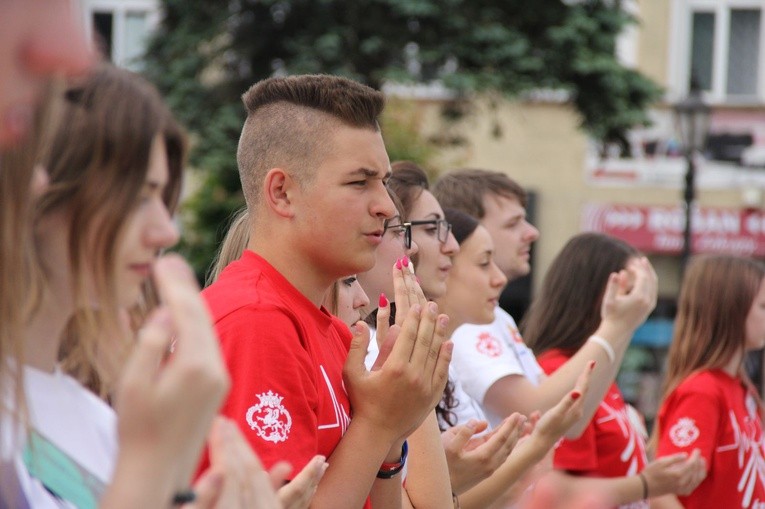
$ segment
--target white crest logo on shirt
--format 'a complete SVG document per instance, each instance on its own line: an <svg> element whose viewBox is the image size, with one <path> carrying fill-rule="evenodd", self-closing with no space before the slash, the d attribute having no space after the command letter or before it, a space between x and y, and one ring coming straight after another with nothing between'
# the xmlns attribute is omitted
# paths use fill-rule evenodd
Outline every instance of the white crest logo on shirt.
<svg viewBox="0 0 765 509"><path fill-rule="evenodd" d="M256 395L260 401L255 405L249 408L246 414L246 420L251 429L257 432L258 436L269 442L279 443L287 440L292 422L291 415L282 404L283 397L270 391Z"/></svg>
<svg viewBox="0 0 765 509"><path fill-rule="evenodd" d="M686 447L692 444L699 437L700 433L699 429L696 425L694 420L686 417L687 418L681 418L669 429L669 436L672 443L678 447Z"/></svg>
<svg viewBox="0 0 765 509"><path fill-rule="evenodd" d="M494 358L498 357L501 354L502 348L498 340L488 332L484 332L478 335L476 346L476 350L480 353L488 356Z"/></svg>

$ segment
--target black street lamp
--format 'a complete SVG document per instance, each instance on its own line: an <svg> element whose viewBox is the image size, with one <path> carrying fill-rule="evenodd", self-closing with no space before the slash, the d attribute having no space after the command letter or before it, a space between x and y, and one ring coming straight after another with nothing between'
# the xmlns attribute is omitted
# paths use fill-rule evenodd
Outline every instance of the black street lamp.
<svg viewBox="0 0 765 509"><path fill-rule="evenodd" d="M680 135L687 164L686 168L684 192L683 196L685 209L685 220L683 250L681 256L681 268L684 269L692 253L692 215L695 199L695 176L696 168L695 155L704 148L708 132L710 113L710 107L704 102L701 91L697 85L692 82L688 97L673 105L676 125Z"/></svg>

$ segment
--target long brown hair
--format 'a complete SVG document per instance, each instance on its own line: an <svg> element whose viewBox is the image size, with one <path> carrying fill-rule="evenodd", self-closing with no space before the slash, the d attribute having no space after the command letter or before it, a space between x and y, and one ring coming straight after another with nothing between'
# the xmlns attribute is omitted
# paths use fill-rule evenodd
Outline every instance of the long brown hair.
<svg viewBox="0 0 765 509"><path fill-rule="evenodd" d="M569 354L575 353L598 328L601 320L600 309L605 288L610 274L624 269L629 259L639 255L638 251L628 244L618 239L598 233L582 233L571 238L556 257L548 270L538 296L534 300L521 323L521 329L525 340L535 354L539 355L549 349L558 348Z"/></svg>
<svg viewBox="0 0 765 509"><path fill-rule="evenodd" d="M0 402L0 413L12 412L16 422L25 417L25 402L23 397L23 379L19 368L9 373L9 359L14 359L17 367L23 364L22 324L39 303L41 275L37 261L32 232L33 197L31 193L34 173L39 160L44 131L55 126L57 119L57 91L64 85L57 81L46 88L41 106L36 109L31 133L22 141L0 153L0 391L11 399Z"/></svg>
<svg viewBox="0 0 765 509"><path fill-rule="evenodd" d="M126 356L130 341L110 341L109 352L98 352L98 339L105 334L120 336L123 330L117 298L114 251L121 237L125 220L134 208L146 178L152 146L158 135L164 141L170 175L163 198L170 211L174 210L180 194L182 171L186 149L185 136L154 87L136 74L104 64L95 69L82 83L72 86L66 91L60 127L51 135L44 161L50 180L48 188L38 201L36 212L37 220L56 211L65 211L71 224L68 249L74 284L72 297L76 311L70 330L76 338L76 346L69 351L69 357L75 357L76 375L82 380L90 380L95 373L108 393L111 374L101 369L103 359L110 354ZM98 311L92 308L93 290L99 305ZM88 288L88 279L93 280L94 288Z"/></svg>
<svg viewBox="0 0 765 509"><path fill-rule="evenodd" d="M728 364L734 356L745 349L747 316L765 275L765 265L754 260L728 255L704 255L693 258L686 269L679 298L673 338L668 355L667 371L663 387L663 400L685 378L696 371L714 368L721 368ZM749 382L742 364L740 374L745 383Z"/></svg>

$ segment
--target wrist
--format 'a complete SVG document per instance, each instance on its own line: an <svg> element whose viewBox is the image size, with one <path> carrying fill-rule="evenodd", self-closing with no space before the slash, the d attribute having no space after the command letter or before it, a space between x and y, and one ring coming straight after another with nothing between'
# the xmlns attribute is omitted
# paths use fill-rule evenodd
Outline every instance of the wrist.
<svg viewBox="0 0 765 509"><path fill-rule="evenodd" d="M593 335L600 337L607 341L614 349L617 352L624 350L628 345L632 335L632 329L625 329L622 323L616 321L612 321L608 318L601 321L601 323Z"/></svg>
<svg viewBox="0 0 765 509"><path fill-rule="evenodd" d="M167 461L154 461L151 454L144 454L137 451L133 455L129 450L121 450L116 464L112 481L106 491L99 507L111 509L125 507L140 507L152 506L161 500L166 500L169 505L172 498L172 494L183 487L179 481L177 473L173 467L173 462Z"/></svg>
<svg viewBox="0 0 765 509"><path fill-rule="evenodd" d="M610 342L606 339L598 335L594 334L589 337L587 341L595 344L599 346L605 353L611 365L616 362L616 353L613 347Z"/></svg>
<svg viewBox="0 0 765 509"><path fill-rule="evenodd" d="M382 479L390 479L400 473L403 469L405 465L408 454L408 445L406 441L404 441L400 450L400 455L396 461L392 462L387 461L382 464L377 474L377 478Z"/></svg>
<svg viewBox="0 0 765 509"><path fill-rule="evenodd" d="M637 475L638 479L639 477L642 500L647 500L649 497L649 489L647 479L643 473L640 471Z"/></svg>
<svg viewBox="0 0 765 509"><path fill-rule="evenodd" d="M401 456L402 449L407 440L404 439L401 439L394 441L384 460L384 463L394 463L398 462Z"/></svg>

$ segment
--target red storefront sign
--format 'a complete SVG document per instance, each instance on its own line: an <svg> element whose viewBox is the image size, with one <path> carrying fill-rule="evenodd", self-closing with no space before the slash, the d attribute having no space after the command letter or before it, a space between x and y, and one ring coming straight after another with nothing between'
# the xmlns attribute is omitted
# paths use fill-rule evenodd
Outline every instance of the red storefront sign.
<svg viewBox="0 0 765 509"><path fill-rule="evenodd" d="M584 230L604 233L622 239L645 253L662 254L678 254L682 251L685 222L685 213L682 206L647 206L612 204L589 204L584 207L582 225ZM725 253L746 256L765 257L765 211L745 209L698 207L694 212L692 220L694 253Z"/></svg>

